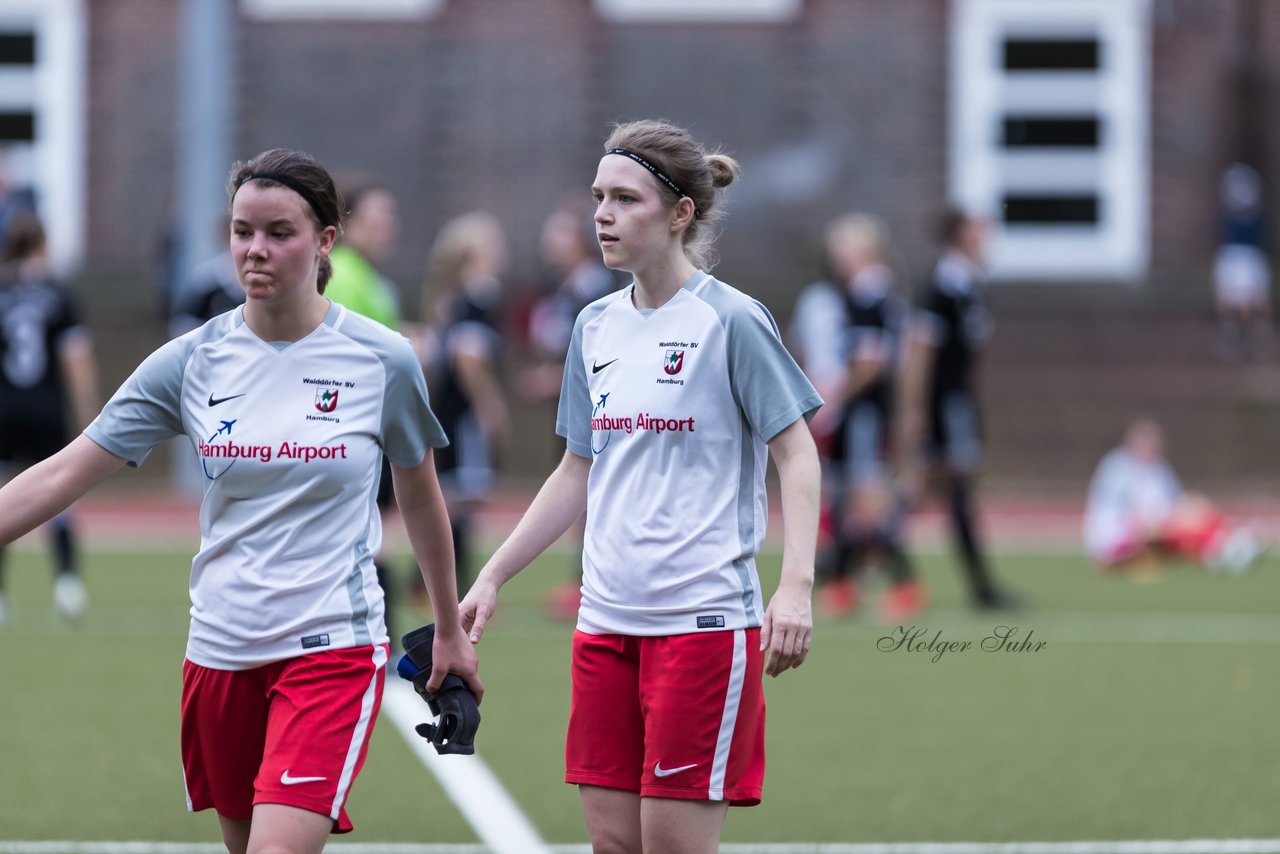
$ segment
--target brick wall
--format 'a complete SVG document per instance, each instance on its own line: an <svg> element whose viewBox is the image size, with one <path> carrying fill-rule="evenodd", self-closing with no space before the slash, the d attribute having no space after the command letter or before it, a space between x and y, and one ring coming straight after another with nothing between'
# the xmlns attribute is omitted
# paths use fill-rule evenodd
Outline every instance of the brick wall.
<svg viewBox="0 0 1280 854"><path fill-rule="evenodd" d="M145 279L152 270L158 239L166 225L172 205L175 169L173 136L176 117L176 58L178 3L167 0L98 0L83 4L87 14L88 48L88 126L87 261L90 270L118 273Z"/></svg>
<svg viewBox="0 0 1280 854"><path fill-rule="evenodd" d="M854 208L884 214L895 238L896 262L909 282L926 272L931 252L928 224L945 199L948 5L938 0L806 0L801 18L785 24L620 24L600 20L587 0L449 2L433 20L402 22L240 22L237 86L241 106L240 155L281 144L309 149L336 172L366 172L394 183L404 212L403 240L390 266L414 303L429 243L445 218L471 208L488 208L510 228L516 283L536 276L535 235L543 213L566 193L586 193L600 142L611 119L658 115L689 125L701 139L726 147L744 163L743 181L730 192L720 272L786 314L794 291L817 270L820 228L830 217ZM90 5L90 268L135 273L147 268L172 195L178 6L168 0L96 0ZM1249 0L1154 0L1152 15L1152 276L1199 288L1213 247L1215 182L1234 142L1233 62ZM1262 50L1262 87L1271 136L1280 111L1280 52ZM1256 6L1260 45L1280 42L1280 3ZM1266 145L1269 171L1280 175L1280 154Z"/></svg>

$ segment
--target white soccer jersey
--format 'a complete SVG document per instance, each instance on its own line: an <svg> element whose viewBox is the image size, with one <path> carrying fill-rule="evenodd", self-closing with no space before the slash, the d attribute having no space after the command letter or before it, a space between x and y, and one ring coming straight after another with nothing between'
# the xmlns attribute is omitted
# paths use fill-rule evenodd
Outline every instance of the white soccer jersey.
<svg viewBox="0 0 1280 854"><path fill-rule="evenodd" d="M633 285L586 306L577 319L567 360L556 427L572 453L594 460L589 473L587 526L583 557L583 595L577 628L585 632L656 636L760 626L764 615L754 558L766 534L766 442L801 417L810 417L823 402L783 345L775 322L761 303L699 271L669 302L650 314L637 310L632 301Z"/></svg>
<svg viewBox="0 0 1280 854"><path fill-rule="evenodd" d="M382 597L372 562L382 537L375 497L382 453L401 468L421 464L429 447L442 447L447 441L428 405L423 374L407 339L333 303L322 325L298 342L273 344L258 338L244 321L242 307L222 315L153 352L121 387L85 432L94 442L136 467L161 440L185 434L200 460L206 479L200 515L201 544L190 571L191 621L187 657L196 664L217 669L243 669L313 651L387 642Z"/></svg>
<svg viewBox="0 0 1280 854"><path fill-rule="evenodd" d="M1085 512L1084 537L1087 551L1096 558L1102 558L1129 539L1138 531L1159 528L1167 519L1182 492L1182 487L1171 465L1165 460L1146 462L1136 457L1122 446L1111 451L1105 456L1091 478Z"/></svg>

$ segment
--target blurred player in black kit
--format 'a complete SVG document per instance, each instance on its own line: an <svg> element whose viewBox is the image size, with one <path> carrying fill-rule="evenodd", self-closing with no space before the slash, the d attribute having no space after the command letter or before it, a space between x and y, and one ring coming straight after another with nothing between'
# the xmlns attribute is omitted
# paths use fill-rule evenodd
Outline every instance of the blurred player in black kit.
<svg viewBox="0 0 1280 854"><path fill-rule="evenodd" d="M1018 608L1022 599L995 584L977 534L973 493L982 454L982 433L977 391L981 356L995 328L986 300L982 263L988 229L987 220L964 211L950 209L941 219L939 234L943 249L910 325L910 339L904 375L903 448L913 470L909 480L917 498L930 491L946 499L955 539L965 568L972 605L982 611Z"/></svg>
<svg viewBox="0 0 1280 854"><path fill-rule="evenodd" d="M843 247L845 281L841 283L844 326L840 348L845 367L829 402L840 415L830 455L834 485L834 557L830 569L832 577L823 587L823 600L832 616L857 607L856 577L872 563L880 560L890 580L879 606L879 619L891 622L913 618L925 605L925 592L903 550L901 539L905 514L892 481L890 440L901 338L908 307L895 291L892 271L887 265L887 228L877 217L854 213L839 219L828 229L828 240Z"/></svg>
<svg viewBox="0 0 1280 854"><path fill-rule="evenodd" d="M96 367L91 340L65 290L51 279L48 272L46 232L36 213L24 210L10 216L0 250L0 481L15 475L14 465L25 466L41 461L62 449L68 439L68 428L83 429L96 413L97 400ZM83 614L89 599L80 576L71 514L69 510L55 517L48 525L57 573L52 598L57 614L74 620ZM3 553L0 549L0 623L6 618L7 605L3 591Z"/></svg>

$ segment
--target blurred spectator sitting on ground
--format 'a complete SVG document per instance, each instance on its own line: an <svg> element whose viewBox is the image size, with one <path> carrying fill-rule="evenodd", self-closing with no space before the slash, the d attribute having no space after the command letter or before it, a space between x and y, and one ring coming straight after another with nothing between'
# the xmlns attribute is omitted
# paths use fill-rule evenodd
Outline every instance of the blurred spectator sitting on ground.
<svg viewBox="0 0 1280 854"><path fill-rule="evenodd" d="M1164 454L1164 433L1154 421L1140 418L1128 428L1122 445L1105 455L1091 479L1084 520L1085 547L1101 571L1132 571L1139 579L1157 574L1166 559L1185 559L1209 568L1238 572L1246 570L1261 553L1261 544L1255 531L1248 527L1232 529L1222 511L1203 495L1185 490Z"/></svg>
<svg viewBox="0 0 1280 854"><path fill-rule="evenodd" d="M46 232L39 217L31 210L20 210L9 216L0 251L0 484L17 474L15 468L37 463L61 450L68 440L68 427L80 432L93 420L99 402L96 362L88 329L82 324L68 293L48 276ZM88 595L79 573L79 558L71 509L56 515L47 525L57 578L53 590L53 606L60 617L79 619L88 605ZM3 588L3 552L0 548L0 623L5 619L7 608Z"/></svg>
<svg viewBox="0 0 1280 854"><path fill-rule="evenodd" d="M1270 298L1270 260L1267 250L1267 224L1262 204L1262 183L1259 174L1247 165L1236 163L1224 172L1221 182L1221 243L1215 259L1213 277L1221 356L1230 360L1249 358L1266 359L1275 354L1275 339Z"/></svg>

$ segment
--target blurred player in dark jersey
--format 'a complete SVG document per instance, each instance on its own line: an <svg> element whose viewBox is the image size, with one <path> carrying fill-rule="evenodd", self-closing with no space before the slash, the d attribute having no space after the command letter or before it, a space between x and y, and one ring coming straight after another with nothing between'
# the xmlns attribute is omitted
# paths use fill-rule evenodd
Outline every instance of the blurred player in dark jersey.
<svg viewBox="0 0 1280 854"><path fill-rule="evenodd" d="M977 531L973 493L982 455L982 431L977 391L981 356L994 330L993 320L987 304L982 260L989 226L985 219L954 209L943 216L939 235L943 249L912 320L904 382L903 420L904 450L913 468L913 490L919 496L932 491L946 500L956 542L968 580L971 604L980 610L1014 609L1022 598L1003 589L994 581Z"/></svg>
<svg viewBox="0 0 1280 854"><path fill-rule="evenodd" d="M843 369L828 401L840 418L833 434L830 471L834 497L834 554L820 598L829 614L838 615L854 609L859 599L855 578L872 564L880 564L891 580L880 604L880 618L887 621L905 620L917 614L925 604L925 592L904 552L901 540L905 513L893 485L889 450L894 407L893 394L899 363L900 344L908 307L895 290L892 272L887 265L887 229L879 218L855 213L837 220L828 230L829 240L840 245L845 275L840 292L844 325L840 345Z"/></svg>
<svg viewBox="0 0 1280 854"><path fill-rule="evenodd" d="M499 327L503 285L499 277L505 273L507 262L506 238L501 223L489 213L473 212L455 217L443 226L431 250L425 316L436 325L439 340L438 373L431 386L431 403L450 443L434 455L440 480L448 504L460 590L471 577L469 560L473 514L489 497L496 479L494 458L510 429L509 411L500 376L502 342Z"/></svg>
<svg viewBox="0 0 1280 854"><path fill-rule="evenodd" d="M51 279L47 267L46 233L38 216L30 211L18 211L9 219L0 251L0 477L7 481L17 470L59 452L67 441L69 425L80 431L93 419L98 401L95 364L91 340L66 291ZM70 511L57 515L48 525L56 571L53 595L54 609L65 618L80 618L89 600L80 576L74 530ZM7 608L3 588L3 551L0 551L0 621L4 620Z"/></svg>

